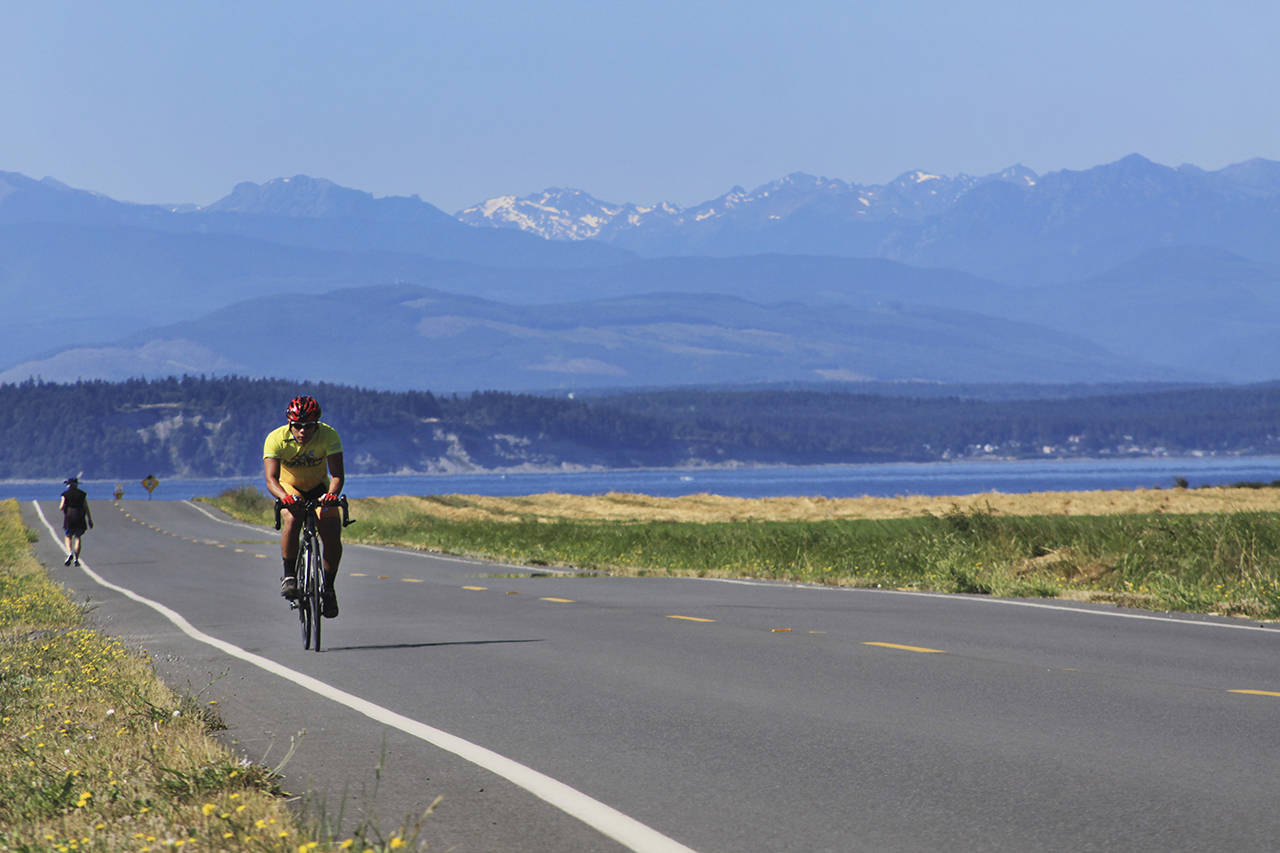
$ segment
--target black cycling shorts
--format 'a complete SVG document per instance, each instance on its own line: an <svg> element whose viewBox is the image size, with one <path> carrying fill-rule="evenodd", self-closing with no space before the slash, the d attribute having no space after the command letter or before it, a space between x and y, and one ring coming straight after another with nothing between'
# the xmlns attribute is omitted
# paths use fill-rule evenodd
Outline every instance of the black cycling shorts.
<svg viewBox="0 0 1280 853"><path fill-rule="evenodd" d="M317 500L326 493L328 488L327 484L321 484L305 491L296 492L301 498L312 500Z"/></svg>

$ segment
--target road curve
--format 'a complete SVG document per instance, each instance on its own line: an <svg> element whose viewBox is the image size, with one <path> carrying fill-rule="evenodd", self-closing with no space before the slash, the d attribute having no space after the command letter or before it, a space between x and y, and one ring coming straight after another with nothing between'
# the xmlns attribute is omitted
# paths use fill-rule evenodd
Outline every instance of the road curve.
<svg viewBox="0 0 1280 853"><path fill-rule="evenodd" d="M1128 612L1107 607L714 581L564 577L391 549L348 546L340 579L341 617L325 623L323 654L303 651L296 622L278 596L279 559L274 531L243 525L188 502L95 502L95 529L85 537L85 570L65 567L51 527L56 503L23 504L25 523L42 534L36 553L77 598L90 598L101 628L147 650L168 682L215 705L229 728L224 737L249 758L272 766L305 729L284 771L290 790L313 790L331 814L345 804L345 824L367 809L385 829L442 797L423 830L433 849L512 851L796 851L1273 849L1280 827L1274 734L1280 715L1280 632L1252 622Z"/></svg>

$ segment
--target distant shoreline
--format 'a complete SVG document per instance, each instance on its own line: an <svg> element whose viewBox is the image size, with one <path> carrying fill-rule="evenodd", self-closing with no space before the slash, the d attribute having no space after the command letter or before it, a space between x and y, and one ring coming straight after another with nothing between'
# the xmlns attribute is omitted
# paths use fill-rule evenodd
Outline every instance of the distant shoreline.
<svg viewBox="0 0 1280 853"><path fill-rule="evenodd" d="M407 470L373 473L348 472L348 477L413 478L519 475L550 476L561 474L608 474L727 471L816 470L894 466L912 466L916 467L996 464L1000 465L1071 464L1123 464L1146 461L1185 461L1208 462L1228 460L1277 460L1277 472L1280 477L1280 456L1237 452L1197 452L1182 454L1135 454L1123 456L982 456L929 460L894 460L870 462L776 463L742 461L708 462L675 466L612 467L566 463L552 466L523 465L495 468L461 468L449 470ZM164 482L261 480L260 472L242 475L176 475L151 473ZM42 477L0 478L0 489L7 485L33 485L52 482L60 483L69 475L58 473ZM138 474L111 476L80 476L82 482L138 482L141 478Z"/></svg>
<svg viewBox="0 0 1280 853"><path fill-rule="evenodd" d="M806 466L769 465L671 468L514 470L462 473L349 475L345 492L352 498L439 494L513 496L555 493L587 495L613 492L668 497L696 494L711 494L740 498L791 497L845 498L1002 493L1158 490L1186 486L1269 485L1280 479L1280 457L1160 457L1137 459L1102 459L872 463ZM93 500L110 500L118 484L127 499L181 500L214 496L243 486L263 491L261 477L176 478L161 476L155 492L150 497L140 484L143 474L125 479L80 476L81 485ZM55 500L63 489L61 476L44 480L0 481L0 498Z"/></svg>

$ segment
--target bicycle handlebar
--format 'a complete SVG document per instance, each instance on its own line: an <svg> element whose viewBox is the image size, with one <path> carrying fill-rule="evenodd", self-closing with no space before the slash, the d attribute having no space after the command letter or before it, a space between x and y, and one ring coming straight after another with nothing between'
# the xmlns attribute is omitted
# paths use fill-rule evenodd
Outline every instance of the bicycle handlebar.
<svg viewBox="0 0 1280 853"><path fill-rule="evenodd" d="M324 503L316 499L300 498L288 507L289 511L296 514L300 511L304 513L329 506L339 506L342 511L342 528L356 522L350 518L347 499L344 493L335 503ZM277 498L274 505L275 530L279 530L281 526L281 511L287 507L281 500Z"/></svg>

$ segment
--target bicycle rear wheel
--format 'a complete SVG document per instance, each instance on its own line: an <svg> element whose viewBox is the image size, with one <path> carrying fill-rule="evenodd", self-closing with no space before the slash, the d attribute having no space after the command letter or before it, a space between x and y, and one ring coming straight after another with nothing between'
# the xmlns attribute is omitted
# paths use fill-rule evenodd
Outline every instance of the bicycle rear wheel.
<svg viewBox="0 0 1280 853"><path fill-rule="evenodd" d="M311 541L304 535L301 542L297 563L298 599L294 602L299 614L304 650L311 648L311 643L313 623L309 592L311 584L313 559L312 555L313 547Z"/></svg>

